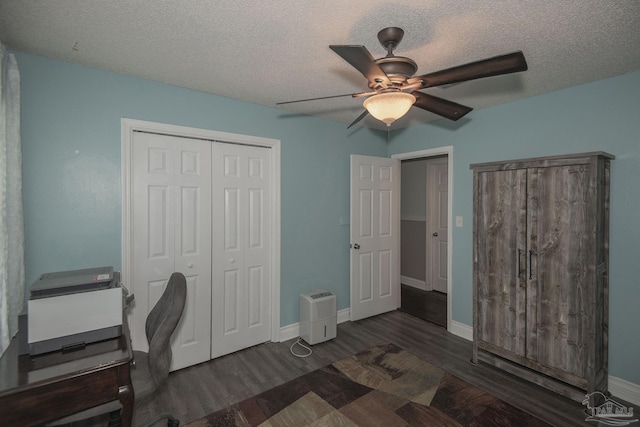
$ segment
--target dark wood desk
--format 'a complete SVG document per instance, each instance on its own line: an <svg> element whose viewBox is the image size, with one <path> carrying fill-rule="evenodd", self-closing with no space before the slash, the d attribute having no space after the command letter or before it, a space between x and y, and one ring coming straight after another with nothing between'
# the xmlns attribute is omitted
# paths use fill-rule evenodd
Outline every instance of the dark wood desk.
<svg viewBox="0 0 640 427"><path fill-rule="evenodd" d="M133 358L128 327L125 316L123 327L123 335L118 338L90 344L81 349L66 353L58 352L35 356L25 355L19 356L17 336L13 339L9 347L0 360L0 425L9 426L32 426L55 420L110 401L119 400L123 406L122 415L123 426L130 427L133 413L134 396L130 373L130 368Z"/></svg>

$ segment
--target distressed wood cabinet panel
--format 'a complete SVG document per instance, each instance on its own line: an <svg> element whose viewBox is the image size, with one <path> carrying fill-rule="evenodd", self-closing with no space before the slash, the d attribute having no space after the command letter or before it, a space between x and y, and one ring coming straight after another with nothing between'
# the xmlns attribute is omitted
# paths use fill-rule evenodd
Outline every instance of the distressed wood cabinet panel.
<svg viewBox="0 0 640 427"><path fill-rule="evenodd" d="M474 177L474 362L481 360L513 372L570 397L580 399L588 392L607 389L608 270L609 204L609 163L613 156L603 153L586 153L577 155L530 159L472 165Z"/></svg>
<svg viewBox="0 0 640 427"><path fill-rule="evenodd" d="M484 320L478 324L477 333L478 339L519 356L525 356L526 298L526 282L522 280L522 258L526 243L526 170L515 170L480 173L478 177L479 193L477 204L482 220L477 222L477 247L482 249L477 252L477 269L476 304L478 317Z"/></svg>

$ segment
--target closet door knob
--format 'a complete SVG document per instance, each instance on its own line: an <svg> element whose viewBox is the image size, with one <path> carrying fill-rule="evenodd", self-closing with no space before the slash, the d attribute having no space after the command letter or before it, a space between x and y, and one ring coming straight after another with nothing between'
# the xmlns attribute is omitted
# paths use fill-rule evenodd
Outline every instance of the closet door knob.
<svg viewBox="0 0 640 427"><path fill-rule="evenodd" d="M431 235L434 237L438 237L439 233L438 235L438 232L435 232Z"/></svg>

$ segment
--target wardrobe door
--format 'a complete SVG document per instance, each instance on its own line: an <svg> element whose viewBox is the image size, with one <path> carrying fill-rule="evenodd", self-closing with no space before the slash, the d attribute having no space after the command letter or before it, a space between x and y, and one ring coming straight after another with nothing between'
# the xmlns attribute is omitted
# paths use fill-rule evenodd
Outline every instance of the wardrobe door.
<svg viewBox="0 0 640 427"><path fill-rule="evenodd" d="M582 164L530 169L529 174L529 232L530 266L528 321L529 341L527 345L527 357L549 367L556 368L578 377L584 377L587 373L586 367L590 357L592 336L588 331L593 330L591 322L594 315L594 303L592 295L595 284L595 216L594 205L596 188L591 164ZM575 384L578 379L566 378L569 382L583 387L587 384Z"/></svg>
<svg viewBox="0 0 640 427"><path fill-rule="evenodd" d="M474 301L475 312L474 327L474 340L480 347L511 359L525 355L526 295L526 255L526 185L527 173L525 168L524 169L476 172L474 211L475 224L474 271L475 290Z"/></svg>

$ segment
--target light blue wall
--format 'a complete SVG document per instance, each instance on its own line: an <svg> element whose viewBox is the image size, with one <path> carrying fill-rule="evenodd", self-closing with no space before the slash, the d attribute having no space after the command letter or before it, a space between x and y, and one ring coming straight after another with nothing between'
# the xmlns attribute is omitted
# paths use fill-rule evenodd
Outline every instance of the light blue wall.
<svg viewBox="0 0 640 427"><path fill-rule="evenodd" d="M453 216L464 216L464 228L453 228L453 278L453 320L472 326L472 173L469 167L471 163L595 151L606 151L616 156L611 167L610 268L610 356L609 371L613 375L640 385L640 342L637 331L640 320L640 282L638 274L638 249L640 244L640 71L629 74L474 112L455 123L442 120L430 124L412 127L392 134L388 155L443 146L453 146Z"/></svg>
<svg viewBox="0 0 640 427"><path fill-rule="evenodd" d="M455 124L444 120L391 133L391 142L387 145L387 134L360 128L347 132L344 124L310 117L289 116L279 110L17 52L22 82L22 120L27 286L42 272L99 265L121 266L121 241L120 119L124 117L278 139L282 140L282 229L281 326L298 322L298 294L321 286L337 294L339 310L349 306L348 226L340 226L340 219L349 217L349 153L383 156L442 146L453 145L453 213L464 217L465 227L453 229L453 319L471 326L471 224L472 202L470 164L485 161L603 150L615 155L611 179L610 374L640 385L640 345L635 329L640 323L640 289L635 268L640 230L640 152L638 140L640 133L640 72L473 112Z"/></svg>
<svg viewBox="0 0 640 427"><path fill-rule="evenodd" d="M292 116L280 110L17 52L22 84L22 142L23 148L26 285L30 285L40 273L103 265L121 266L121 117L277 139L281 140L281 226L282 230L281 277L281 326L298 323L298 294L321 287L336 293L339 310L349 306L349 226L340 225L340 217L349 219L349 155L353 153L380 156L386 156L386 135L363 128L347 131L345 124L316 118Z"/></svg>

